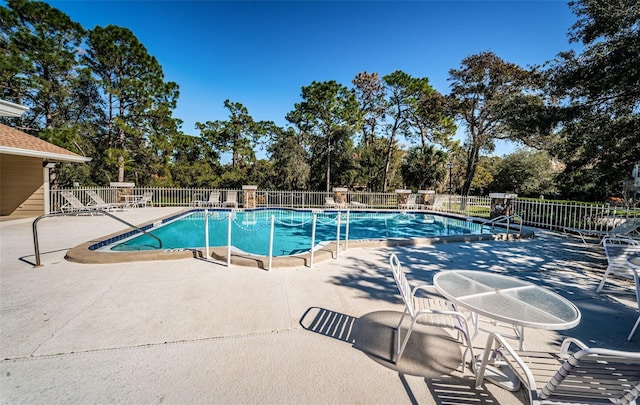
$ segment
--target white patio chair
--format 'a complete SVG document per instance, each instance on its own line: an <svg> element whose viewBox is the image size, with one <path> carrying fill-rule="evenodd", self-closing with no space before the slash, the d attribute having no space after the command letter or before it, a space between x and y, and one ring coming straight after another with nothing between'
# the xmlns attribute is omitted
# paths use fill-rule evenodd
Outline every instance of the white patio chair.
<svg viewBox="0 0 640 405"><path fill-rule="evenodd" d="M197 192L192 195L192 197L191 201L189 205L193 207L200 207L206 204L203 193Z"/></svg>
<svg viewBox="0 0 640 405"><path fill-rule="evenodd" d="M475 369L472 343L471 343L466 320L462 313L457 311L454 304L444 299L428 298L416 296L419 291L424 291L437 294L432 285L419 285L412 290L396 254L392 254L389 260L391 269L399 291L405 305L405 309L396 329L397 340L395 364L399 362L403 354L411 334L417 324L453 329L458 332L458 338L466 347L462 360L462 368L464 369L467 353L471 355L471 368ZM407 313L411 319L411 324L403 340L401 334L403 320Z"/></svg>
<svg viewBox="0 0 640 405"><path fill-rule="evenodd" d="M132 202L131 205L134 207L145 207L149 205L153 206L152 197L153 199L153 192L144 192L142 196L138 199Z"/></svg>
<svg viewBox="0 0 640 405"><path fill-rule="evenodd" d="M227 192L226 196L226 200L223 202L222 206L224 207L228 206L232 206L235 208L239 207L238 206L237 197L237 193L235 192Z"/></svg>
<svg viewBox="0 0 640 405"><path fill-rule="evenodd" d="M220 196L220 192L218 191L211 191L209 195L208 199L205 204L208 207L220 207L221 205Z"/></svg>
<svg viewBox="0 0 640 405"><path fill-rule="evenodd" d="M599 293L601 292L609 275L614 274L620 274L632 277L629 264L627 262L627 258L632 254L640 254L640 240L624 237L604 237L602 242L607 259L608 265L598 286L596 291Z"/></svg>
<svg viewBox="0 0 640 405"><path fill-rule="evenodd" d="M114 210L118 208L123 208L125 205L125 203L107 203L96 191L92 190L87 190L86 193L91 198L92 202L87 204L87 207L98 209Z"/></svg>
<svg viewBox="0 0 640 405"><path fill-rule="evenodd" d="M558 353L515 351L501 335L492 332L488 338L484 354L476 375L476 386L481 386L488 365L499 364L500 368L509 367L520 379L528 391L529 403L533 405L544 404L635 404L640 394L640 353L612 350L600 348L589 348L579 340L570 338L564 340ZM578 349L575 353L570 351L574 346Z"/></svg>

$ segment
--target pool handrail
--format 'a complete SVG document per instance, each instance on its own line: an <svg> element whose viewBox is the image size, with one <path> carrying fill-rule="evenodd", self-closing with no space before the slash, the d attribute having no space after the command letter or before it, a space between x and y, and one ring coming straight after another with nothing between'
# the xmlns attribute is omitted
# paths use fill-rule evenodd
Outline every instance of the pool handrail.
<svg viewBox="0 0 640 405"><path fill-rule="evenodd" d="M520 227L519 232L520 236L522 234L523 222L523 218L518 214L514 214L510 216L506 215L501 215L483 223L481 228L484 229L484 226L491 226L491 231L493 231L496 224L506 224L507 234L509 234L510 226L511 222L515 219L519 219L520 223Z"/></svg>
<svg viewBox="0 0 640 405"><path fill-rule="evenodd" d="M159 244L159 248L162 249L162 241L156 236L108 212L103 209L94 209L96 210L84 211L76 211L45 214L38 217L32 222L32 227L34 242L34 250L36 262L35 267L41 267L38 236L37 229L37 224L40 220L48 217L65 216L77 216L83 213L99 213L103 215L106 215L128 226L153 238L157 240Z"/></svg>

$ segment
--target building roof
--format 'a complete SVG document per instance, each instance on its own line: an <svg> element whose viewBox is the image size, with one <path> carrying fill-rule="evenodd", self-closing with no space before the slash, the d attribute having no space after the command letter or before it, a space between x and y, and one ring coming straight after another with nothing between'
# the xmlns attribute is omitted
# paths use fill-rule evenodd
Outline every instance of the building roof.
<svg viewBox="0 0 640 405"><path fill-rule="evenodd" d="M5 125L0 124L0 154L7 154L24 156L40 158L52 161L69 162L88 162L92 158L85 157L67 150L63 148Z"/></svg>

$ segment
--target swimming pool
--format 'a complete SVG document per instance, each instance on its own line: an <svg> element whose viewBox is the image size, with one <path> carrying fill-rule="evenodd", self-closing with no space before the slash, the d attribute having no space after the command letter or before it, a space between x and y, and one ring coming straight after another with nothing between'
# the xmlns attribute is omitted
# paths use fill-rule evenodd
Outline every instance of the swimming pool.
<svg viewBox="0 0 640 405"><path fill-rule="evenodd" d="M209 247L227 246L229 223L231 221L231 239L234 249L253 255L267 256L269 252L271 216L274 220L273 256L290 256L310 251L314 216L316 225L315 232L314 249L336 240L378 240L424 238L459 235L475 235L491 233L480 224L469 220L443 216L431 213L403 212L350 212L277 209L259 209L243 211L211 210L206 219L204 210L193 210L146 230L161 239L163 249L197 249L205 247L205 219L208 223ZM120 252L143 251L159 249L156 240L146 235L138 235L129 237L107 246L97 246L101 251Z"/></svg>

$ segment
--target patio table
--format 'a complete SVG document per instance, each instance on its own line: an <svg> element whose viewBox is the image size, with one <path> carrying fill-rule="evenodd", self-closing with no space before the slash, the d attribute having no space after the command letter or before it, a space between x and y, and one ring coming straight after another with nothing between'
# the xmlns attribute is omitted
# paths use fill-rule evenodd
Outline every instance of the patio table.
<svg viewBox="0 0 640 405"><path fill-rule="evenodd" d="M563 330L572 328L580 323L581 315L579 309L571 302L558 294L545 288L517 278L487 272L468 270L440 271L434 278L433 283L437 291L453 303L467 309L472 312L476 334L478 329L478 316L484 316L499 322L504 322L517 328L521 351L523 348L525 327L548 330ZM514 381L514 375L507 375L494 370L487 375L488 379L508 389L518 389L520 380Z"/></svg>

